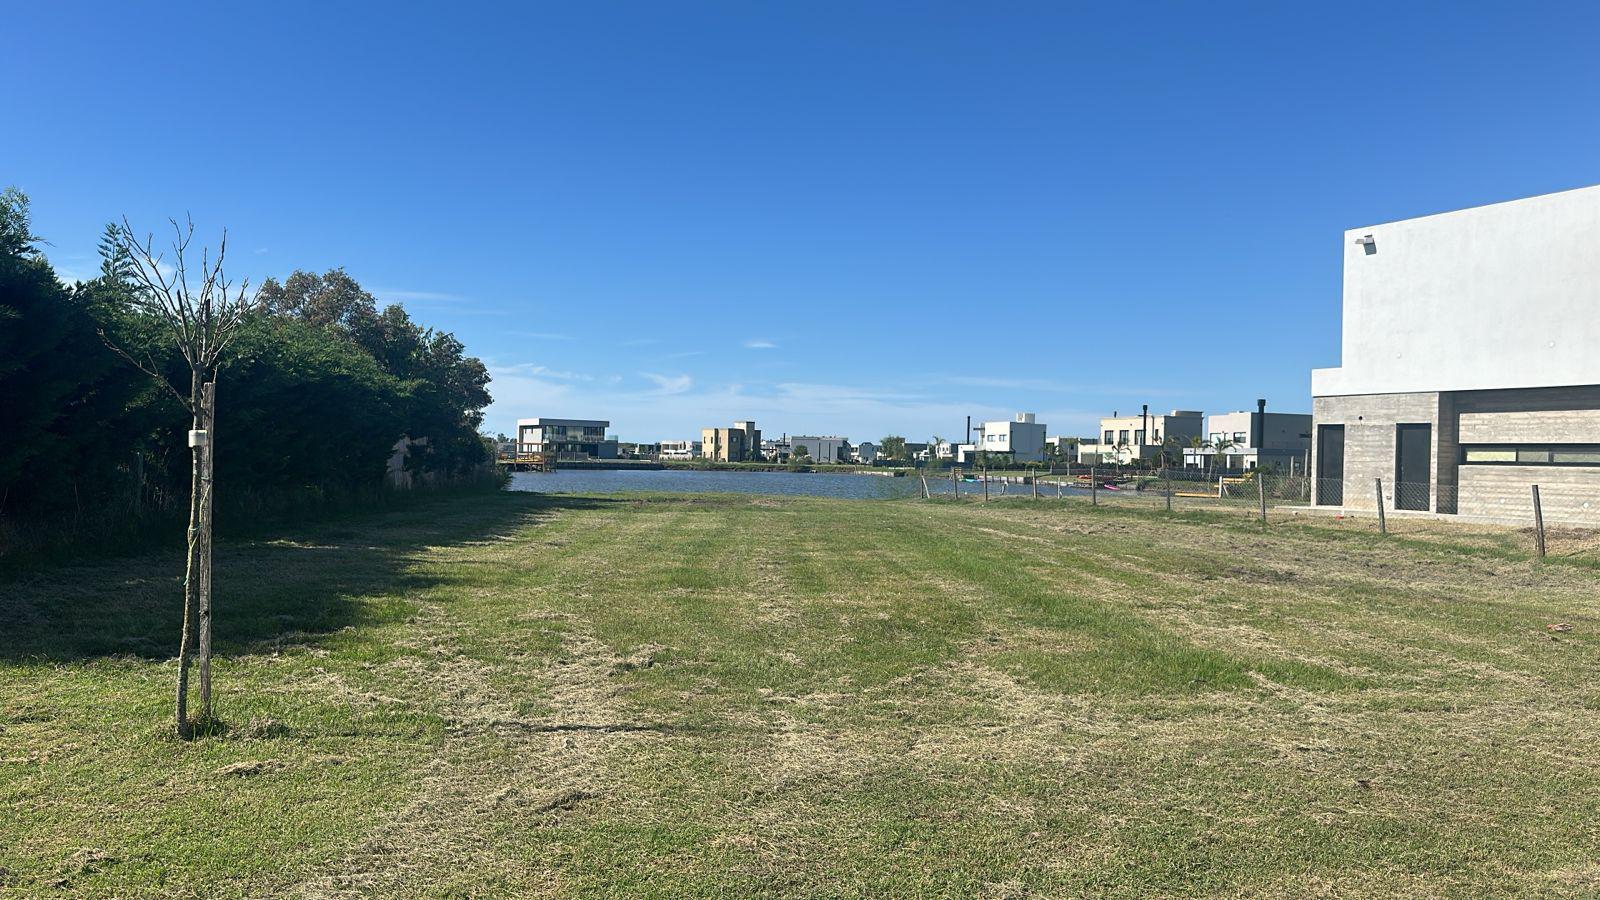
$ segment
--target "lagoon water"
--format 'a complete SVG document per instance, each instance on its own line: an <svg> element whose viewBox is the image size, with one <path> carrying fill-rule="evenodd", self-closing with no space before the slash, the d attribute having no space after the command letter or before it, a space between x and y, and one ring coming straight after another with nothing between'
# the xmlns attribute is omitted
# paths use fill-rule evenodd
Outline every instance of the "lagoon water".
<svg viewBox="0 0 1600 900"><path fill-rule="evenodd" d="M582 470L572 469L549 473L513 472L508 489L516 491L588 494L633 491L684 492L717 492L819 496L853 499L885 499L920 495L920 480L914 476L901 478L856 474L741 471L700 471L680 469L650 470Z"/></svg>
<svg viewBox="0 0 1600 900"><path fill-rule="evenodd" d="M900 478L864 474L739 471L702 471L683 469L647 470L570 470L549 473L517 472L512 474L508 490L546 493L595 494L632 491L733 493L818 496L851 499L888 499L920 496L922 483L914 473ZM997 483L991 486L991 498L1027 496L1030 488L1012 483L1004 495ZM933 494L949 495L953 489L947 473L928 479ZM960 485L963 497L981 493L981 486L972 482ZM1056 488L1041 486L1040 496L1055 496ZM1068 486L1065 494L1087 494L1086 490Z"/></svg>

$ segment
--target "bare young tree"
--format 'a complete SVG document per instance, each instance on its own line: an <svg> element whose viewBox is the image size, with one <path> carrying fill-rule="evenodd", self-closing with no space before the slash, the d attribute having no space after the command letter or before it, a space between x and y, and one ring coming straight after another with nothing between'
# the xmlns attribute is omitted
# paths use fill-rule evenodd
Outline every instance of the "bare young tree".
<svg viewBox="0 0 1600 900"><path fill-rule="evenodd" d="M109 347L169 390L192 416L188 442L193 456L183 613L175 712L177 732L185 738L193 734L194 725L214 722L210 672L212 649L212 584L213 450L215 443L216 383L222 354L257 301L246 280L235 285L225 278L226 230L214 258L202 248L199 270L192 288L189 249L195 229L191 220L182 225L172 219L171 261L155 249L152 234L141 241L126 219L113 230L115 249L126 254L133 289L131 303L134 311L158 320L186 363L189 374L187 391L169 381L149 354L141 360L100 332ZM191 721L187 711L192 650L197 650L200 715Z"/></svg>

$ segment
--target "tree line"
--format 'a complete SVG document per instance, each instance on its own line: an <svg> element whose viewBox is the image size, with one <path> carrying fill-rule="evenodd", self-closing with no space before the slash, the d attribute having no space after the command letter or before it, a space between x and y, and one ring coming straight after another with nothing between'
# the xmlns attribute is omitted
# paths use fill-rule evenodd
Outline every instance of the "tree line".
<svg viewBox="0 0 1600 900"><path fill-rule="evenodd" d="M100 245L101 271L90 280L66 284L57 276L31 229L28 197L13 187L0 193L0 436L0 551L27 543L28 534L101 535L180 518L189 499L191 477L185 402L164 386L188 384L190 367L145 301L149 290L136 276L126 225L109 225ZM412 439L404 467L418 481L442 481L477 471L489 456L478 431L489 398L487 370L453 335L415 323L400 305L383 306L341 268L319 274L297 271L282 280L266 279L216 362L225 376L225 422L216 436L223 528L230 510L294 509L312 503L382 491L388 460L399 438Z"/></svg>

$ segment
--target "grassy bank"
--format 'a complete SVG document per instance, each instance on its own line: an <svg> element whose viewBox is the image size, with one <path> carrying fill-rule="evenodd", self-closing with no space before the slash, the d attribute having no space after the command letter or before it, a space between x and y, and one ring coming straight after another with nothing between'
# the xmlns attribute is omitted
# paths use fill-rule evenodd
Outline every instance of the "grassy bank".
<svg viewBox="0 0 1600 900"><path fill-rule="evenodd" d="M185 744L166 736L181 552L89 562L0 583L0 888L10 896L543 895L571 896L1302 895L1376 896L1593 895L1600 886L1600 718L1600 576L1584 557L1538 565L1504 532L1429 529L1383 540L1359 523L1256 526L1245 520L1022 501L991 505L725 496L580 498L507 493L381 513L218 549L221 736Z"/></svg>

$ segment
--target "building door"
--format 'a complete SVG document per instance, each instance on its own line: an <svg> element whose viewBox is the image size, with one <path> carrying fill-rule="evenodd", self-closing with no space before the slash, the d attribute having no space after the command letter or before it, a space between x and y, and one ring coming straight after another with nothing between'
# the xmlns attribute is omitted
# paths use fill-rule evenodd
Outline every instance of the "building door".
<svg viewBox="0 0 1600 900"><path fill-rule="evenodd" d="M1394 504L1397 509L1427 511L1430 507L1431 459L1431 424L1398 424L1397 428L1396 465Z"/></svg>
<svg viewBox="0 0 1600 900"><path fill-rule="evenodd" d="M1317 429L1317 448L1316 501L1317 505L1343 506L1344 451L1345 431L1344 425L1319 425Z"/></svg>

